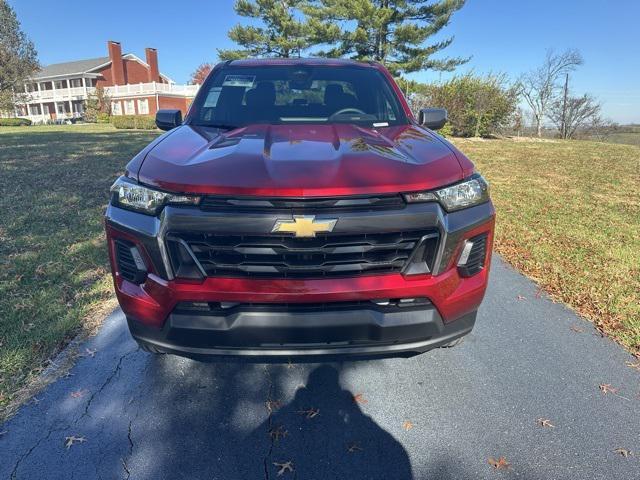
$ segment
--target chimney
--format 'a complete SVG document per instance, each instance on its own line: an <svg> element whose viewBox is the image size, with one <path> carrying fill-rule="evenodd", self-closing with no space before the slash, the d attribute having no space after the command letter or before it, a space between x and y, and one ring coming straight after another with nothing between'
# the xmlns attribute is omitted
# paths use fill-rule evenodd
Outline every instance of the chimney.
<svg viewBox="0 0 640 480"><path fill-rule="evenodd" d="M122 53L121 46L119 42L112 41L108 41L108 51L110 60L112 64L111 68L112 72L112 80L114 85L125 85L124 65L122 57Z"/></svg>
<svg viewBox="0 0 640 480"><path fill-rule="evenodd" d="M148 75L148 82L160 82L161 80L159 71L158 62L157 50L154 48L145 48L146 62L149 66Z"/></svg>

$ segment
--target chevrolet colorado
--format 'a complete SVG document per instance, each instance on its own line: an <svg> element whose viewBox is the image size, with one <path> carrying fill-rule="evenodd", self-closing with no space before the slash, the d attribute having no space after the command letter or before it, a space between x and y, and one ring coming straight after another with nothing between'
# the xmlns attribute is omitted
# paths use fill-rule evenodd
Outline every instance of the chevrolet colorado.
<svg viewBox="0 0 640 480"><path fill-rule="evenodd" d="M232 60L216 65L202 86L183 121L179 110L159 110L156 115L156 126L166 131L134 157L112 188L105 224L116 293L134 339L147 351L197 357L209 355L243 355L286 356L336 354L408 355L451 344L472 330L488 279L495 214L484 179L464 155L434 131L446 123L446 110L424 108L416 120L392 76L380 64L331 59Z"/></svg>

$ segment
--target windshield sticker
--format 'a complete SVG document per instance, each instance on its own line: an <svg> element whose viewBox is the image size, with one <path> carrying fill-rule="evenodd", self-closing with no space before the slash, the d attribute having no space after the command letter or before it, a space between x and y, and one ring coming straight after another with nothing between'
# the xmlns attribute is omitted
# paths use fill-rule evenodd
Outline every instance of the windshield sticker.
<svg viewBox="0 0 640 480"><path fill-rule="evenodd" d="M255 76L247 75L227 75L225 78L222 86L238 87L253 88L255 80Z"/></svg>
<svg viewBox="0 0 640 480"><path fill-rule="evenodd" d="M204 107L210 107L208 108L216 107L219 96L221 92L221 88L217 87L213 87L209 92L206 98L204 103Z"/></svg>

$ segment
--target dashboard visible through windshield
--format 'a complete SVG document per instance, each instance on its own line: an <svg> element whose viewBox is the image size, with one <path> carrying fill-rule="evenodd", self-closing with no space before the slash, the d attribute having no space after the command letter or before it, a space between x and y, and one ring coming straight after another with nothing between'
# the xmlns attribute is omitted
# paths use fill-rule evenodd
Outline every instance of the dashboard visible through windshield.
<svg viewBox="0 0 640 480"><path fill-rule="evenodd" d="M211 126L229 129L259 123L279 124L294 123L353 123L373 127L381 127L407 123L406 117L395 94L382 74L373 68L354 66L336 68L329 66L279 66L223 68L217 71L205 82L192 110L190 123L203 126Z"/></svg>

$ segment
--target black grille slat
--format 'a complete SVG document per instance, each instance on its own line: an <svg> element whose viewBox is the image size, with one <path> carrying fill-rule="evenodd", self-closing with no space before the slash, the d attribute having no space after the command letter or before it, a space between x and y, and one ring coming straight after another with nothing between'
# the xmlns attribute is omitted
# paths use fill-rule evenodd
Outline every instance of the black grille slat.
<svg viewBox="0 0 640 480"><path fill-rule="evenodd" d="M333 197L299 198L280 197L255 199L256 198L231 198L210 195L203 197L199 205L202 210L209 211L213 210L254 211L272 211L285 210L302 211L330 209L334 211L352 210L365 210L396 209L405 207L405 203L400 195L383 195L371 197Z"/></svg>
<svg viewBox="0 0 640 480"><path fill-rule="evenodd" d="M437 232L433 230L366 234L325 234L310 238L301 238L279 235L239 235L172 233L168 237L169 241L178 238L185 241L208 276L245 276L275 278L321 278L332 276L372 273L389 273L402 271L422 238L426 235L433 236L428 241L438 242Z"/></svg>

